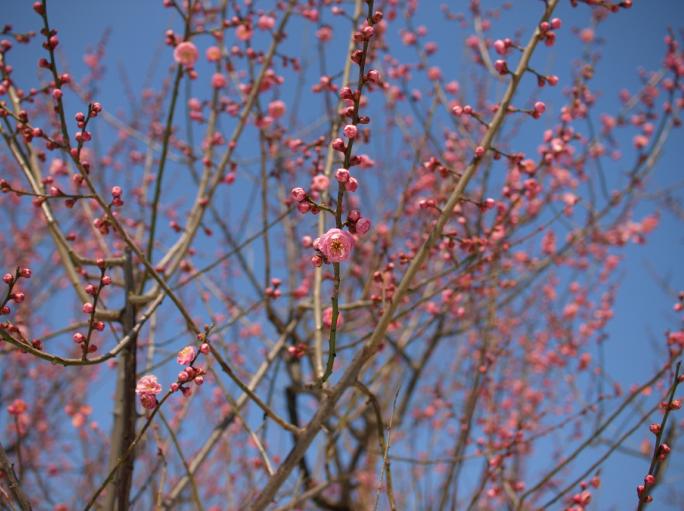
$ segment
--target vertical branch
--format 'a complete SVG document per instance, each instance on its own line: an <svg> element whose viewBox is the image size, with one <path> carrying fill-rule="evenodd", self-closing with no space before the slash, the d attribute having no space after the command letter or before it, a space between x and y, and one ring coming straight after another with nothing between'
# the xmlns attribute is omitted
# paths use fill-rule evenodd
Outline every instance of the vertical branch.
<svg viewBox="0 0 684 511"><path fill-rule="evenodd" d="M378 431L378 438L380 450L383 457L383 470L385 473L387 487L386 491L391 511L396 511L397 508L394 496L390 462L388 454L389 450L389 446L385 439L384 434L385 427L382 417L380 405L377 398L367 386L359 381L355 384L368 398L374 410ZM377 510L377 501L376 508Z"/></svg>
<svg viewBox="0 0 684 511"><path fill-rule="evenodd" d="M131 252L129 248L126 252L126 262L124 266L124 272L126 296L126 303L122 320L125 335L134 335L126 346L118 362L114 417L110 455L109 471L113 470L128 450L135 437L136 411L136 398L135 394L137 366L137 334L133 330L135 323L136 308L129 300L129 296L135 292ZM134 462L135 456L128 456L119 468L110 488L106 495L105 510L110 511L123 511L128 510Z"/></svg>
<svg viewBox="0 0 684 511"><path fill-rule="evenodd" d="M321 293L322 281L322 267L316 267L314 273L313 302L314 322L315 326L314 335L314 363L316 379L324 377L322 361L323 359L322 318ZM355 47L354 34L362 13L362 0L356 0L352 21L352 28L350 33L347 52L350 56ZM330 179L332 173L332 168L335 150L329 145L323 174ZM343 86L349 86L352 60L347 58L344 66L342 80ZM334 138L341 125L341 118L339 115L333 118L329 135L330 141ZM322 236L325 230L325 215L321 214L318 218L318 237ZM326 201L330 195L327 190L323 193L322 202ZM336 110L340 108L342 102L340 98L336 106ZM332 323L335 327L337 323Z"/></svg>
<svg viewBox="0 0 684 511"><path fill-rule="evenodd" d="M330 305L332 309L328 357L324 374L321 378L321 383L325 383L332 373L336 354L336 345L337 323L339 315L339 293L341 282L340 263L334 262L334 287ZM360 121L359 112L364 83L366 82L365 73L365 68L370 46L370 38L364 40L358 65L359 67L357 88L354 93L353 112L351 121L354 126L358 125ZM344 193L345 189L343 185L339 183L336 203L335 216L335 222L338 229L343 228L342 217ZM345 148L343 168L350 168L354 142L355 138L350 138ZM371 27L375 24L373 17L374 0L367 0L367 22Z"/></svg>
<svg viewBox="0 0 684 511"><path fill-rule="evenodd" d="M12 464L7 456L7 455L1 443L0 446L0 467L4 473L8 481L9 492L19 506L22 511L31 511L32 507L27 495L23 491L18 481Z"/></svg>

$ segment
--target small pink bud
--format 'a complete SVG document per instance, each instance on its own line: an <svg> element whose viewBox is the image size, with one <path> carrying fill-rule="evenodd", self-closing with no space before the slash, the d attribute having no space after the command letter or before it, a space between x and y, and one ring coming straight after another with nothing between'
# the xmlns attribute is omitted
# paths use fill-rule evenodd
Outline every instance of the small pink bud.
<svg viewBox="0 0 684 511"><path fill-rule="evenodd" d="M304 201L306 198L306 193L303 188L299 187L296 187L291 190L291 196L295 201L300 202Z"/></svg>
<svg viewBox="0 0 684 511"><path fill-rule="evenodd" d="M226 86L226 80L225 76L221 73L214 73L212 77L211 83L213 88L218 89L220 89Z"/></svg>
<svg viewBox="0 0 684 511"><path fill-rule="evenodd" d="M545 103L541 101L537 101L534 105L534 109L537 113L542 114L545 112L546 108L546 107Z"/></svg>
<svg viewBox="0 0 684 511"><path fill-rule="evenodd" d="M358 129L355 125L351 124L349 124L344 127L343 131L346 137L350 139L354 139L357 137L358 133Z"/></svg>
<svg viewBox="0 0 684 511"><path fill-rule="evenodd" d="M354 192L357 190L358 186L358 181L355 177L350 177L348 181L344 185L346 190L350 192Z"/></svg>
<svg viewBox="0 0 684 511"><path fill-rule="evenodd" d="M84 303L82 307L82 311L87 314L91 314L92 313L94 309L92 303L86 302L88 303Z"/></svg>
<svg viewBox="0 0 684 511"><path fill-rule="evenodd" d="M355 226L356 230L356 232L362 235L367 233L370 230L371 226L371 222L368 218L362 217L357 221Z"/></svg>
<svg viewBox="0 0 684 511"><path fill-rule="evenodd" d="M345 168L338 168L336 172L336 177L337 181L341 183L345 183L349 180L350 176L349 170Z"/></svg>
<svg viewBox="0 0 684 511"><path fill-rule="evenodd" d="M3 277L3 281L7 284L9 285L10 284L14 281L14 277L12 274L8 273L6 273Z"/></svg>
<svg viewBox="0 0 684 511"><path fill-rule="evenodd" d="M380 83L381 81L381 76L379 71L374 69L373 69L369 71L367 75L368 81L375 83Z"/></svg>
<svg viewBox="0 0 684 511"><path fill-rule="evenodd" d="M200 347L200 352L205 355L209 353L210 351L210 347L208 343L202 343Z"/></svg>
<svg viewBox="0 0 684 511"><path fill-rule="evenodd" d="M494 66L496 70L500 75L504 75L508 73L508 69L507 64L505 60L500 59L495 61L495 65Z"/></svg>

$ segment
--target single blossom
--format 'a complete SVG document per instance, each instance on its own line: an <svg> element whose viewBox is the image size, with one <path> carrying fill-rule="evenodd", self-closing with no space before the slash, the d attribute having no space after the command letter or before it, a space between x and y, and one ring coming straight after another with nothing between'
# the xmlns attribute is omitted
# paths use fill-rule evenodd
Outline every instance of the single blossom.
<svg viewBox="0 0 684 511"><path fill-rule="evenodd" d="M158 382L156 376L152 375L146 375L141 377L136 386L135 393L142 395L148 394L149 395L154 395L158 394L162 391L162 387Z"/></svg>
<svg viewBox="0 0 684 511"><path fill-rule="evenodd" d="M284 115L286 111L286 107L285 103L281 100L275 100L268 104L268 113L272 118L277 119Z"/></svg>
<svg viewBox="0 0 684 511"><path fill-rule="evenodd" d="M177 363L184 366L190 364L194 360L196 353L194 346L186 346L178 352L177 359Z"/></svg>
<svg viewBox="0 0 684 511"><path fill-rule="evenodd" d="M175 61L179 63L188 68L192 68L197 60L199 55L198 51L196 47L192 42L188 41L184 41L177 45L174 51L174 57Z"/></svg>
<svg viewBox="0 0 684 511"><path fill-rule="evenodd" d="M331 263L340 262L349 259L354 245L354 238L349 232L336 228L332 228L321 237L318 244L320 250ZM315 241L313 246L316 246Z"/></svg>
<svg viewBox="0 0 684 511"><path fill-rule="evenodd" d="M221 56L221 49L216 46L212 46L207 49L205 53L206 57L209 62L216 62L220 60Z"/></svg>

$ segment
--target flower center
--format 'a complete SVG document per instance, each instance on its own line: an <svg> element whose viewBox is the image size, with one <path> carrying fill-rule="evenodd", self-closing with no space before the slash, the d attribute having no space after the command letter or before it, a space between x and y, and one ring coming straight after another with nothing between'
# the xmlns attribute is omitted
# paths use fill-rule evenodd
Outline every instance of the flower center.
<svg viewBox="0 0 684 511"><path fill-rule="evenodd" d="M330 249L332 253L336 255L340 255L340 256L344 254L344 245L341 240L337 239L333 239L331 242Z"/></svg>

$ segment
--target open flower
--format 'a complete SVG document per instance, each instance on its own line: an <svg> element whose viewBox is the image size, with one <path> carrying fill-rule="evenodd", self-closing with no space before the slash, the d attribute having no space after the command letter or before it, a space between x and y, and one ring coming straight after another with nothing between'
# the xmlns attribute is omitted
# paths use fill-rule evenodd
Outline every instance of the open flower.
<svg viewBox="0 0 684 511"><path fill-rule="evenodd" d="M162 391L162 387L158 382L156 376L152 375L146 375L141 377L136 386L135 392L142 395L145 394L154 395L158 394Z"/></svg>
<svg viewBox="0 0 684 511"><path fill-rule="evenodd" d="M178 352L177 359L177 363L181 365L188 365L194 360L196 353L194 346L187 346Z"/></svg>
<svg viewBox="0 0 684 511"><path fill-rule="evenodd" d="M175 61L181 64L186 67L191 68L193 67L199 56L198 51L196 47L191 41L185 41L178 44L174 50L174 57Z"/></svg>
<svg viewBox="0 0 684 511"><path fill-rule="evenodd" d="M340 262L349 259L355 242L353 236L346 231L336 228L332 228L323 235L319 240L318 247L330 262Z"/></svg>

